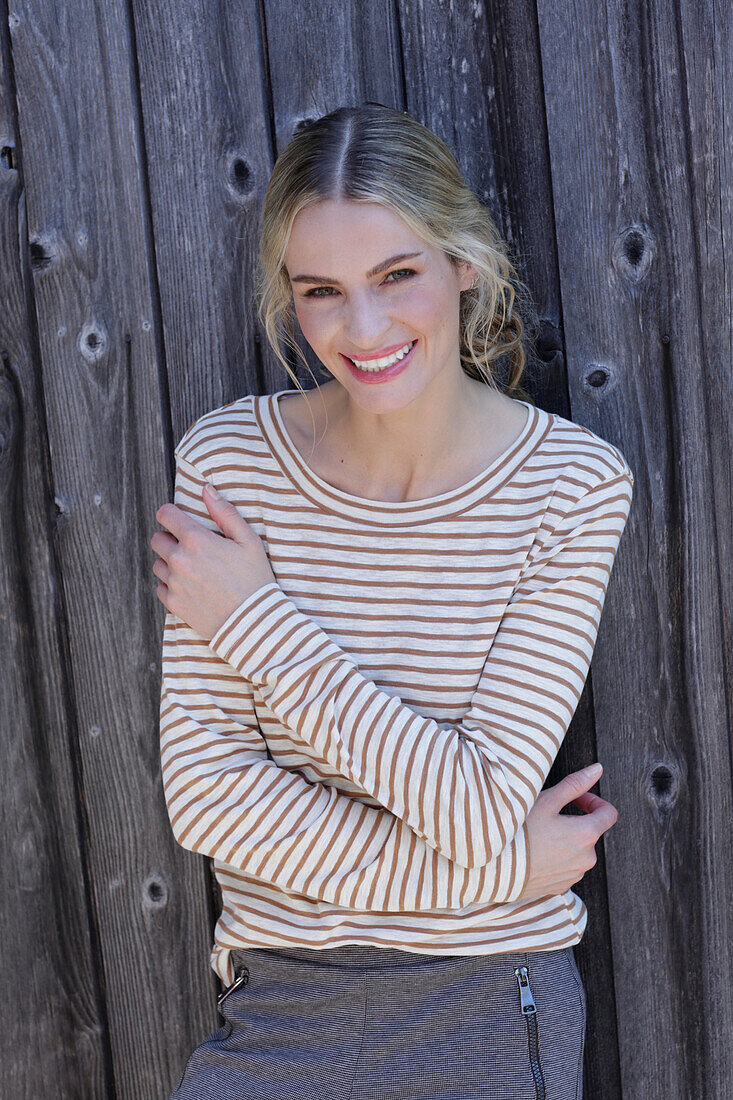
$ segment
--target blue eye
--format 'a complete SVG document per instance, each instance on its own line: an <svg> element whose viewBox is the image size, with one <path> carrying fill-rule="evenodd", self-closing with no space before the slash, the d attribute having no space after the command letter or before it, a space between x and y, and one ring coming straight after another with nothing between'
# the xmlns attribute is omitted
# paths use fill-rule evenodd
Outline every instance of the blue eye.
<svg viewBox="0 0 733 1100"><path fill-rule="evenodd" d="M401 282L404 278L408 278L416 274L415 270L407 268L405 269L399 269L388 273L385 279L385 283L390 282ZM319 291L330 291L334 288L326 286L321 286L313 288L305 293L304 297L309 298L319 298L333 296L330 294L320 294ZM389 280L392 275L404 276L395 280Z"/></svg>

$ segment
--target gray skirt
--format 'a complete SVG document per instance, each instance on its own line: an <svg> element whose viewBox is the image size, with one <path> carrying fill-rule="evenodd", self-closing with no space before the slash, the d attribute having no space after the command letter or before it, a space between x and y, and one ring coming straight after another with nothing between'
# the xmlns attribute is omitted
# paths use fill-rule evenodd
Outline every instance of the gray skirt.
<svg viewBox="0 0 733 1100"><path fill-rule="evenodd" d="M581 1097L586 1020L586 997L572 947L540 952L534 951L475 956L420 954L361 945L348 945L331 949L246 949L232 953L236 982L220 996L220 1012L226 1022L194 1049L169 1100L514 1100L577 1100Z"/></svg>

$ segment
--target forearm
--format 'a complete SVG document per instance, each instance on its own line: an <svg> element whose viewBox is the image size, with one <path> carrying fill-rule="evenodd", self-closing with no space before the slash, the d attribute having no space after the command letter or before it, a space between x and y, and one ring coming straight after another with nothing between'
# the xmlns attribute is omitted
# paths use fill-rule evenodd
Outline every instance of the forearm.
<svg viewBox="0 0 733 1100"><path fill-rule="evenodd" d="M246 873L307 897L359 910L393 912L456 909L478 904L498 904L519 899L527 874L525 829L487 864L469 871L446 859L386 809L366 805L325 783L312 782L296 771L285 770L268 757L266 745L255 721L241 721L255 712L250 699L245 703L241 684L237 721L231 717L231 700L217 704L217 674L228 667L209 660L206 677L197 672L196 653L207 647L186 626L169 613L166 618L160 718L162 775L166 803L175 839L186 849L215 858ZM176 666L185 657L186 669L176 674Z"/></svg>
<svg viewBox="0 0 733 1100"><path fill-rule="evenodd" d="M495 634L471 704L461 721L448 728L421 714L361 674L354 657L343 650L275 582L261 586L232 613L210 640L210 649L256 688L258 695L292 738L405 823L414 833L456 865L475 869L490 863L517 834L546 779L571 720L589 668L608 581L630 501L629 478L620 475L589 490L545 538L528 562Z"/></svg>

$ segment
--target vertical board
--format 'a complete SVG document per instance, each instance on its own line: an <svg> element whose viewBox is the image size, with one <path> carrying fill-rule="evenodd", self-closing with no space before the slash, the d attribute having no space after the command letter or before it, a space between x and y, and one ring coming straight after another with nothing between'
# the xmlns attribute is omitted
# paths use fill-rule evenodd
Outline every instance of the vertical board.
<svg viewBox="0 0 733 1100"><path fill-rule="evenodd" d="M90 891L84 864L88 839L80 809L80 785L74 742L77 732L67 640L67 622L55 559L54 534L64 523L64 501L56 499L49 463L27 252L18 253L18 242L26 240L24 174L15 134L10 77L0 58L0 294L0 584L2 610L0 614L0 770L4 785L0 816L3 851L0 876L0 907L4 948L0 954L0 1056L4 1097L45 1096L52 1081L60 1096L105 1096L110 1072L109 1045L99 975L99 956Z"/></svg>
<svg viewBox="0 0 733 1100"><path fill-rule="evenodd" d="M159 699L162 609L156 597L149 539L155 526L154 513L168 491L165 423L160 398L160 337L150 259L152 255L131 33L125 6L81 4L16 5L10 23L28 213L27 234L34 260L32 291L41 361L51 474L62 520L53 526L69 669L68 694L89 880L99 942L98 981L104 994L113 1079L105 1083L98 1068L87 1082L69 1081L67 1095L158 1098L180 1072L180 1053L168 1032L173 1011L181 1010L173 1028L189 1041L199 1034L206 1017L199 975L182 959L205 959L209 950L209 923L196 918L194 883L203 881L204 870L185 856L172 837L162 794L157 726ZM39 654L38 677L53 676L54 651ZM69 844L75 843L76 817L66 820Z"/></svg>
<svg viewBox="0 0 733 1100"><path fill-rule="evenodd" d="M731 22L725 4L613 5L385 0L307 5L301 0L246 0L238 5L21 2L10 10L0 62L0 367L0 497L0 645L7 674L0 704L0 752L9 783L5 801L3 1079L8 1100L37 1094L143 1100L170 1095L194 1046L219 1025L209 953L219 901L207 861L175 844L160 779L158 718L163 618L150 545L157 507L172 496L172 447L199 414L243 396L292 386L256 321L253 287L262 200L275 158L303 122L341 106L371 100L407 110L444 137L496 222L535 297L542 325L526 383L538 404L582 423L619 446L637 475L631 517L614 570L589 680L547 785L597 757L606 765L600 793L619 807L619 821L597 846L599 861L578 888L590 912L577 957L589 995L584 1093L594 1099L727 1095L733 1075L730 913L732 545L731 290ZM315 379L293 359L299 382L309 388ZM300 334L300 344L317 379L317 360Z"/></svg>
<svg viewBox="0 0 733 1100"><path fill-rule="evenodd" d="M722 420L711 394L731 396L729 356L716 380L703 335L706 313L730 315L730 292L719 235L694 224L688 95L699 96L699 125L726 109L702 66L686 68L679 18L664 4L634 7L539 3L544 76L572 415L620 446L636 475L631 518L616 565L615 587L626 596L610 602L601 625L594 691L599 755L606 768L600 791L619 808L619 820L606 841L622 1093L630 1097L727 1096L733 1069L730 900L731 767L724 659L726 598L715 557L716 497L712 465L722 480L719 499L730 498L730 467L710 455L724 451L731 423L714 439L708 425ZM703 14L688 7L687 40L700 40L691 57L711 50L716 71L730 65L730 28L714 41ZM713 209L724 201L713 197L721 183L708 173ZM700 274L704 266L707 301L702 305ZM606 1096L601 1078L591 1095Z"/></svg>
<svg viewBox="0 0 733 1100"><path fill-rule="evenodd" d="M198 416L245 394L265 390L270 380L255 319L253 285L260 210L272 162L266 71L263 59L260 16L257 3L212 6L198 2L150 5L133 1L142 136L150 196L150 240L154 242L155 284L159 298L164 387L171 424L170 449ZM177 847L177 899L185 908L168 927L169 995L158 1020L163 1046L156 1052L170 1088L176 1083L193 1048L222 1023L214 1001L219 989L209 963L214 921L221 910L209 860ZM161 647L164 608L156 598L154 642ZM173 494L161 492L147 517L149 535L158 528L153 511ZM166 814L167 843L176 846ZM144 562L148 570L154 561L151 553Z"/></svg>
<svg viewBox="0 0 733 1100"><path fill-rule="evenodd" d="M257 2L212 7L197 0L174 4L133 3L142 112L166 364L166 371L174 444L197 416L247 393L263 391L272 376L264 371L260 335L255 320L253 285L260 210L272 166L272 155L266 67L263 59L260 20Z"/></svg>

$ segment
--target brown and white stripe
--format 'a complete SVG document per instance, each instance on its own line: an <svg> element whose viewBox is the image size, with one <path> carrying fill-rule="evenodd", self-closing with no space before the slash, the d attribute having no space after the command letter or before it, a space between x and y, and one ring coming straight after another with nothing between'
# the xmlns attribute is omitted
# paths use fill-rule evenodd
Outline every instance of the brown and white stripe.
<svg viewBox="0 0 733 1100"><path fill-rule="evenodd" d="M619 449L586 428L524 402L528 417L517 441L482 473L449 493L409 502L372 501L338 490L308 468L287 434L280 407L283 392L246 396L200 417L177 444L175 502L209 528L216 528L201 497L207 479L234 504L262 538L278 582L262 586L236 609L211 640L203 639L175 615L166 612L160 717L162 777L173 833L183 847L212 857L224 900L211 960L222 981L232 981L230 950L251 946L328 947L360 942L436 954L474 954L559 948L579 942L588 920L584 903L574 893L528 901L520 898L529 873L526 819L556 756L586 680L612 567L631 504L634 477Z"/></svg>

